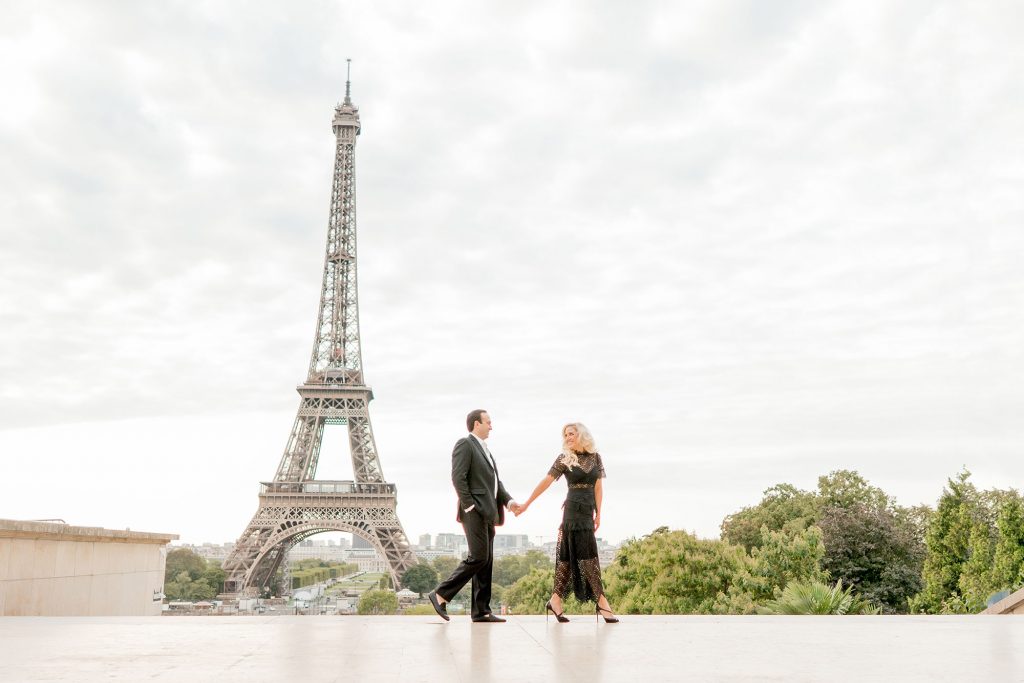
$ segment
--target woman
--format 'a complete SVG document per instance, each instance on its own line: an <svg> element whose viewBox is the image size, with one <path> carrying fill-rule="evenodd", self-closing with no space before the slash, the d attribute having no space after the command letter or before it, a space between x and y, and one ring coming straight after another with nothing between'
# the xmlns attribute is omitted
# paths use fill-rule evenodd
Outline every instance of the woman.
<svg viewBox="0 0 1024 683"><path fill-rule="evenodd" d="M553 482L564 474L568 485L568 496L563 505L563 518L559 530L556 549L554 587L550 600L546 604L546 610L551 611L559 622L570 621L564 614L562 600L567 595L570 584L577 599L582 602L592 600L596 601L596 614L602 616L608 624L619 622L612 611L603 590L595 534L600 525L600 513L602 502L602 478L606 476L600 456L596 451L593 438L582 423L569 423L562 428L563 449L548 473L539 483L527 501L521 505L516 515L522 514Z"/></svg>

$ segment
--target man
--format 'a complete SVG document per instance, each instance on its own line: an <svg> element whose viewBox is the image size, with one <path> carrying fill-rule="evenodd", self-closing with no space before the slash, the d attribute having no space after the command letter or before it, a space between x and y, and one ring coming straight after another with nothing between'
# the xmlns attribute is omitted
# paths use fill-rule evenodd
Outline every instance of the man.
<svg viewBox="0 0 1024 683"><path fill-rule="evenodd" d="M458 497L458 509L456 519L462 524L468 543L469 553L448 578L427 596L435 610L445 621L449 620L446 605L468 581L472 580L471 617L474 622L499 623L506 621L492 614L490 606L495 527L504 524L504 509L506 505L514 514L519 508L499 479L495 461L485 443L492 428L491 418L485 410L473 410L467 417L468 435L455 443L452 458L452 481Z"/></svg>

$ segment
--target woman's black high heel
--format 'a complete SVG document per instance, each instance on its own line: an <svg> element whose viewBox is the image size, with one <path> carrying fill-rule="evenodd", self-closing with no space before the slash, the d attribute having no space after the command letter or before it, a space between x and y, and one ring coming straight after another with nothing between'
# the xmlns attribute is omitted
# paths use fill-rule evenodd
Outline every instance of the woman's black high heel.
<svg viewBox="0 0 1024 683"><path fill-rule="evenodd" d="M602 608L598 605L595 612L595 620L597 620L598 616L603 617L606 623L618 623L619 619L615 617L612 611L607 609ZM612 615L611 617L607 616L602 613L606 613Z"/></svg>
<svg viewBox="0 0 1024 683"><path fill-rule="evenodd" d="M547 612L549 611L555 616L556 620L560 623L566 623L570 621L567 617L564 616L564 612L556 612L551 604L550 600L545 604L546 610L545 614L547 619Z"/></svg>

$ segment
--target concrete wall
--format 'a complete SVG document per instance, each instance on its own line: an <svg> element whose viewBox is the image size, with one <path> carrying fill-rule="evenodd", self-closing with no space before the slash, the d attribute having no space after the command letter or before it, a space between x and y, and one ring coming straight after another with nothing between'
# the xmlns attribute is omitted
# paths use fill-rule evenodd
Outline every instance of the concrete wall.
<svg viewBox="0 0 1024 683"><path fill-rule="evenodd" d="M74 527L65 524L0 520L0 616L64 616L159 615L161 611L160 595L163 587L167 545L176 535L111 530L92 527Z"/></svg>

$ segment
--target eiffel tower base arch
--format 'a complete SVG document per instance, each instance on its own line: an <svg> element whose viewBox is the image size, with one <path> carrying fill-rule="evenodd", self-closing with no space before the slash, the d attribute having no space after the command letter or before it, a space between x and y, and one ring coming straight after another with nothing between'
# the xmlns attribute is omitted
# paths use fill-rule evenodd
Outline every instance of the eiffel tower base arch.
<svg viewBox="0 0 1024 683"><path fill-rule="evenodd" d="M395 511L396 499L393 484L359 484L348 481L333 482L320 480L315 482L291 483L263 483L260 498L260 506L224 566L226 577L223 597L254 595L267 586L293 546L312 535L332 531L352 533L368 541L385 561L394 585L401 586L401 576L417 562Z"/></svg>

